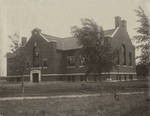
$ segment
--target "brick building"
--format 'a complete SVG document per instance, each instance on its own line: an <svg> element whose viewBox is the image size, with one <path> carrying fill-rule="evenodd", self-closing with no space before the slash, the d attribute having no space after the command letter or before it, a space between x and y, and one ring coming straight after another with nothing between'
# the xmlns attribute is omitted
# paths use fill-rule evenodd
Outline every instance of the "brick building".
<svg viewBox="0 0 150 116"><path fill-rule="evenodd" d="M32 35L28 41L26 43L26 38L23 38L22 45L24 46L19 50L22 50L26 57L26 67L24 73L25 77L25 81L26 80L33 82L47 81L54 80L83 81L87 81L87 80L84 75L85 75L85 70L84 61L85 59L81 56L78 55L78 53L81 48L78 44L76 39L72 37L64 38L55 37L50 35L44 34L40 31L42 30L36 28L32 31ZM108 80L126 80L133 79L136 77L135 64L135 48L132 43L127 31L127 26L126 21L121 19L121 17L115 17L115 27L114 29L106 30L104 31L105 37L109 38L109 40L113 49L118 48L119 50L118 56L116 61L116 65L109 74L103 73L104 78ZM7 72L8 76L15 77L19 77L20 73L16 71L14 63L15 59L14 55L9 54L7 58ZM97 80L98 77L94 76L89 76L88 81L92 81Z"/></svg>

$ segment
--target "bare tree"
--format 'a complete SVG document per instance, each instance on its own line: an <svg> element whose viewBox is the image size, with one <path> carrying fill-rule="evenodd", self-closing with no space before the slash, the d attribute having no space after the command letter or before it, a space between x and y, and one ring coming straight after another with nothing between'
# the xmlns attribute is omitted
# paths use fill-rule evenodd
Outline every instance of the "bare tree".
<svg viewBox="0 0 150 116"><path fill-rule="evenodd" d="M8 38L9 37L11 41L10 49L11 47L11 55L12 53L15 60L13 63L13 67L15 71L16 71L18 75L22 75L21 78L22 76L21 81L22 92L24 95L24 72L26 68L26 59L24 50L24 46L21 45L19 40L20 38L19 34L16 33L11 36L9 34Z"/></svg>

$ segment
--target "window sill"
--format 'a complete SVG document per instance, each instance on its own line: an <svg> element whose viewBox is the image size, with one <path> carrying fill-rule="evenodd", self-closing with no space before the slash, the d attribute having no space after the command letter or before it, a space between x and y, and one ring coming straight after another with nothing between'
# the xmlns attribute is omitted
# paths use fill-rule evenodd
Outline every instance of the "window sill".
<svg viewBox="0 0 150 116"><path fill-rule="evenodd" d="M132 68L133 66L126 65L122 65L122 67L128 67Z"/></svg>
<svg viewBox="0 0 150 116"><path fill-rule="evenodd" d="M79 66L79 68L85 67L87 66L81 65L83 66Z"/></svg>
<svg viewBox="0 0 150 116"><path fill-rule="evenodd" d="M129 66L131 68L134 66Z"/></svg>
<svg viewBox="0 0 150 116"><path fill-rule="evenodd" d="M77 66L67 66L67 68L75 68Z"/></svg>
<svg viewBox="0 0 150 116"><path fill-rule="evenodd" d="M47 69L49 67L42 67L43 69Z"/></svg>

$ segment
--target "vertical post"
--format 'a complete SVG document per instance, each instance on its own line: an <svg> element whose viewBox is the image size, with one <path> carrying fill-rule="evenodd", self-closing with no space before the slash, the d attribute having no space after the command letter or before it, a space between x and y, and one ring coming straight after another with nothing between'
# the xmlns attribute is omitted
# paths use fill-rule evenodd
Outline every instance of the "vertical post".
<svg viewBox="0 0 150 116"><path fill-rule="evenodd" d="M21 60L20 58L21 62L20 60L21 65L20 69L21 67L22 80L21 79L22 83L21 81L22 91L22 96L24 96L24 74L26 67L26 62L25 55L22 50L23 50L23 47L22 45L21 47L22 49L20 49L20 54L19 54L21 57L20 56Z"/></svg>
<svg viewBox="0 0 150 116"><path fill-rule="evenodd" d="M150 62L149 60L148 67L148 98L150 101ZM149 56L150 56L150 55L149 54Z"/></svg>
<svg viewBox="0 0 150 116"><path fill-rule="evenodd" d="M22 75L22 96L24 96L24 75Z"/></svg>
<svg viewBox="0 0 150 116"><path fill-rule="evenodd" d="M148 59L148 98L150 101L150 46L149 47L149 48L148 54L149 52L148 56L149 54ZM149 40L149 45L150 45L150 41Z"/></svg>

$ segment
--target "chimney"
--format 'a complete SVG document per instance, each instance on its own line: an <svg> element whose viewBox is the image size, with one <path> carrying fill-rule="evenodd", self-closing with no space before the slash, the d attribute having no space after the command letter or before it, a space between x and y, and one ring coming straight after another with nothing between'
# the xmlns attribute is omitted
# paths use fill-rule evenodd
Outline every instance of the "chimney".
<svg viewBox="0 0 150 116"><path fill-rule="evenodd" d="M27 38L26 37L22 37L21 42L21 46L25 46L25 45L27 42Z"/></svg>
<svg viewBox="0 0 150 116"><path fill-rule="evenodd" d="M115 19L115 28L122 26L121 25L121 17L120 16L116 16Z"/></svg>
<svg viewBox="0 0 150 116"><path fill-rule="evenodd" d="M116 16L115 19L115 28L120 27L121 27L121 28L126 30L127 28L127 21L126 20L122 20L120 16Z"/></svg>
<svg viewBox="0 0 150 116"><path fill-rule="evenodd" d="M127 30L127 21L126 20L123 20L121 21L122 27L123 28L126 30Z"/></svg>

